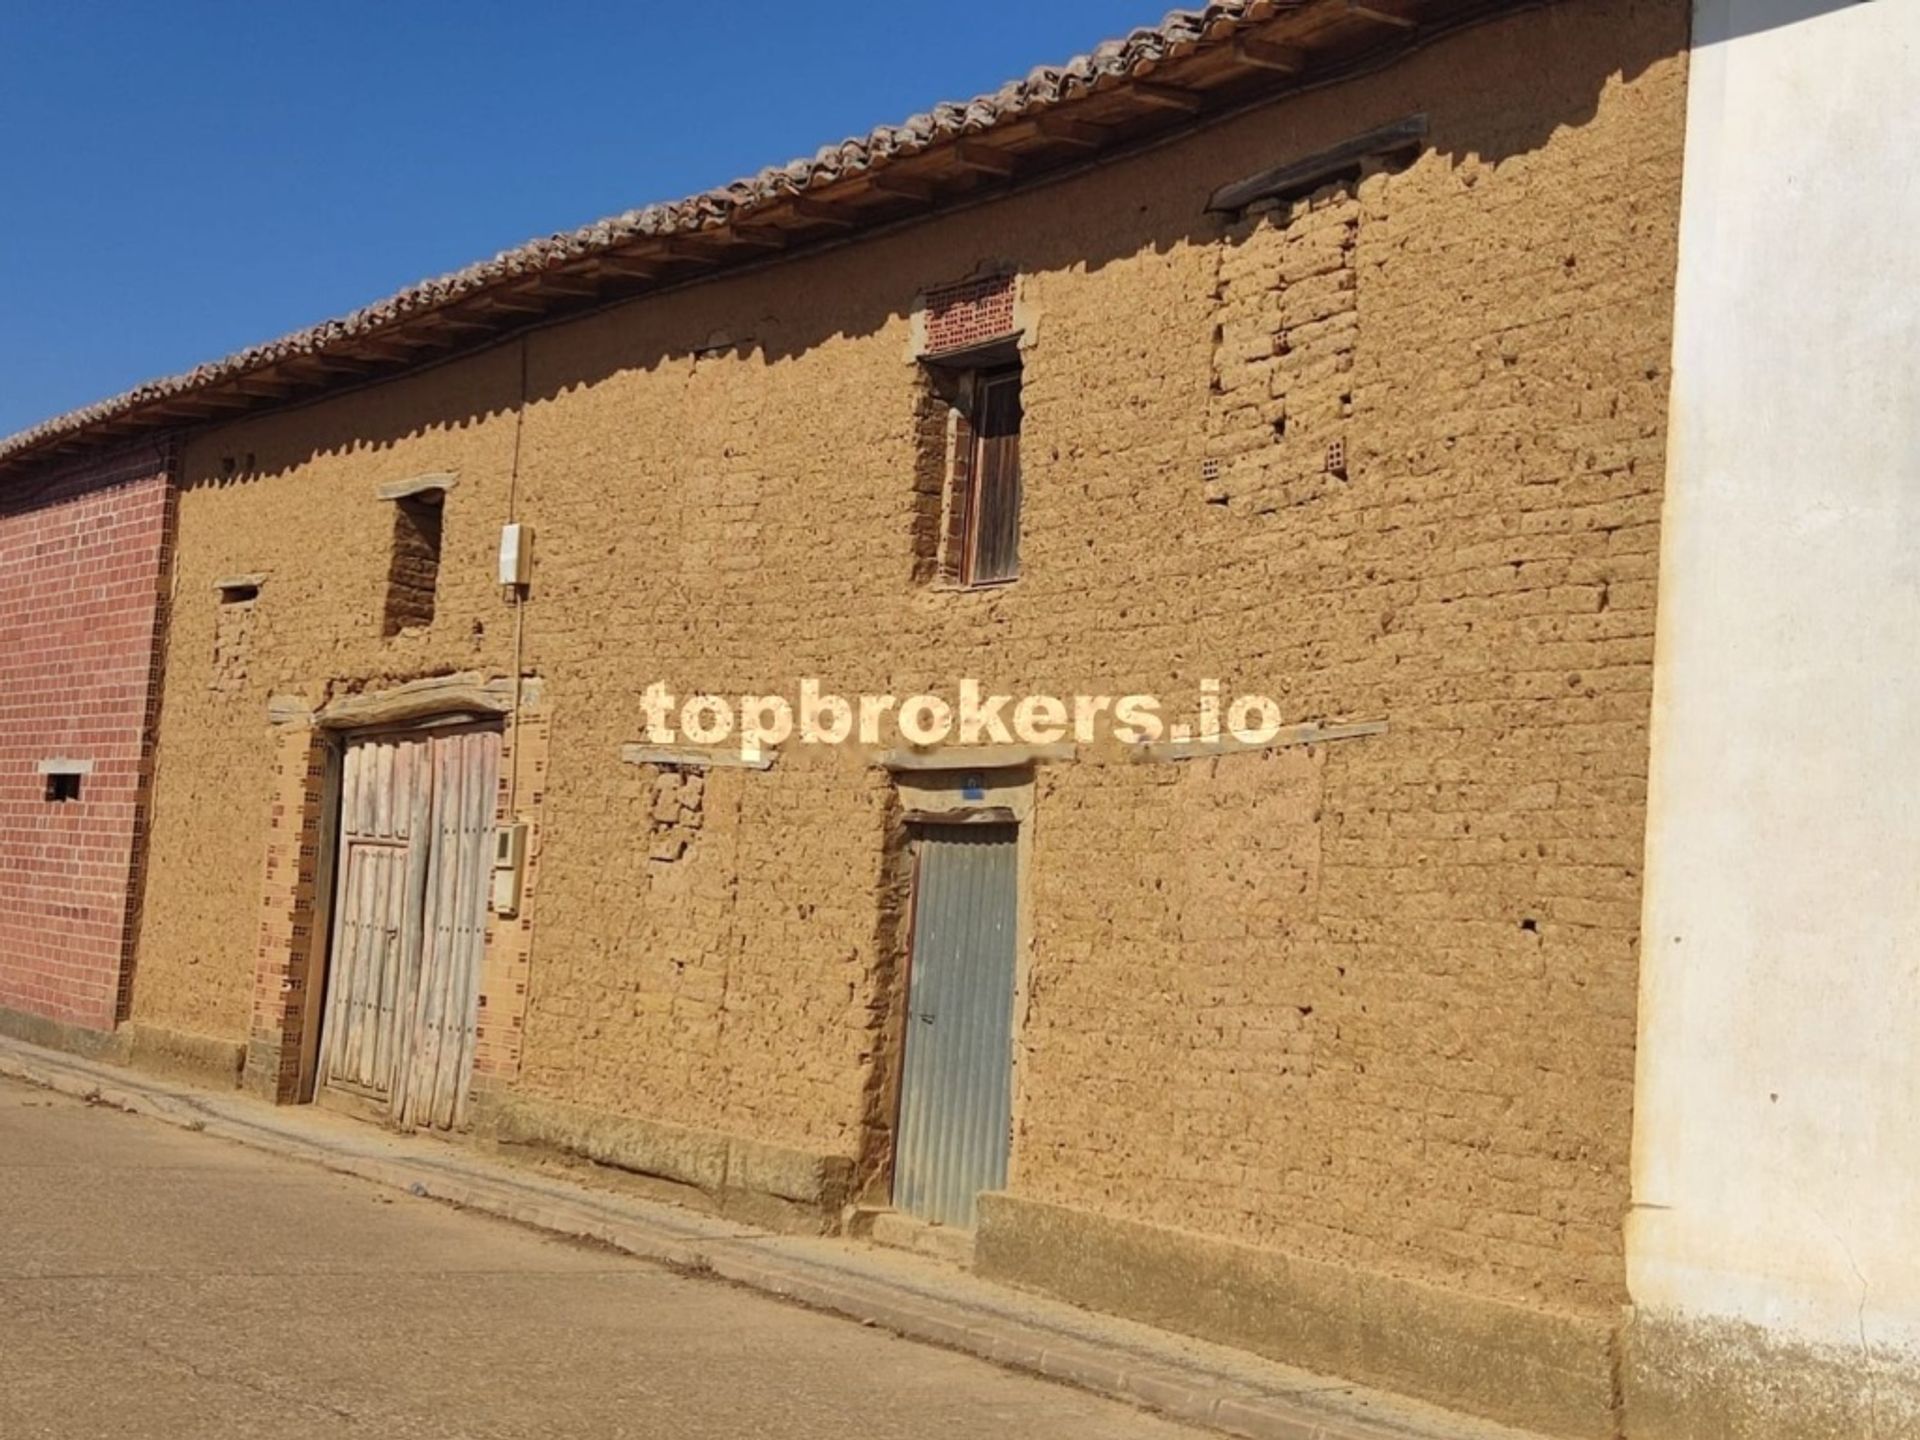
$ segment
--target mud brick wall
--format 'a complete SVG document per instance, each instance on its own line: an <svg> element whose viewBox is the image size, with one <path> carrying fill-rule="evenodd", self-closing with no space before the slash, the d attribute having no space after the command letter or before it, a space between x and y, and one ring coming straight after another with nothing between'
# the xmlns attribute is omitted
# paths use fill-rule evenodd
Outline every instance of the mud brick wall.
<svg viewBox="0 0 1920 1440"><path fill-rule="evenodd" d="M1041 771L1033 826L1011 1187L1015 1192L1515 1299L1605 1313L1622 1299L1641 834L1687 24L1683 0L1572 0L1462 33L1379 73L1256 111L1164 148L882 238L618 307L383 386L196 436L186 453L172 683L160 727L156 849L135 1010L156 1023L246 1036L273 761L265 704L459 670L540 676L548 721L538 906L524 943L525 1029L487 1083L606 1110L853 1157L868 1143L894 951L887 887L891 781L850 755L789 748L767 772L715 768L698 782L621 762L652 680L685 694L792 693L807 675L842 693L948 690L968 675L995 691L1189 696L1201 677L1279 698L1291 718L1387 718L1388 734L1317 751L1151 766L1096 754ZM1026 333L1022 578L982 594L929 586L933 415L911 349L916 297L989 269L1017 272ZM1204 213L1212 190L1420 111L1431 140L1406 169L1232 222ZM377 487L423 472L454 472L432 623L382 635L393 518ZM264 572L244 691L211 690L215 577ZM522 622L493 585L492 554L509 501L539 537Z"/></svg>
<svg viewBox="0 0 1920 1440"><path fill-rule="evenodd" d="M137 888L133 857L145 810L145 744L157 684L156 653L166 561L168 454L145 447L72 469L16 481L0 499L0 1006L87 1028L111 1029L120 1006ZM54 758L89 762L77 801L50 802L40 762Z"/></svg>

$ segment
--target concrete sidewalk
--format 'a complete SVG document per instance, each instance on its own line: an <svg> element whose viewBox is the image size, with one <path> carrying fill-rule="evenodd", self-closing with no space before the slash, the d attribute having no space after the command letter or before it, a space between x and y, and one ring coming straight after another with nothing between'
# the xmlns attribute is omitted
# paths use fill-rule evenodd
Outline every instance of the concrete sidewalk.
<svg viewBox="0 0 1920 1440"><path fill-rule="evenodd" d="M1518 1432L982 1281L963 1269L917 1255L850 1240L776 1235L672 1207L599 1191L499 1161L456 1142L389 1132L315 1108L270 1107L233 1092L209 1092L0 1037L0 1073L50 1089L552 1232L601 1241L631 1255L730 1282L1076 1386L1252 1440L1531 1440Z"/></svg>

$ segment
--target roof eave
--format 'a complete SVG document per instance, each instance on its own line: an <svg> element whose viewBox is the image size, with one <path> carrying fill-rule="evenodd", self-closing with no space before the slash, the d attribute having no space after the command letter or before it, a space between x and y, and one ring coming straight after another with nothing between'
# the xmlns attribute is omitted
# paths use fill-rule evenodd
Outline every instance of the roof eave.
<svg viewBox="0 0 1920 1440"><path fill-rule="evenodd" d="M487 346L518 332L691 281L787 258L1067 174L1120 152L1150 145L1257 104L1332 82L1449 30L1529 0L1229 0L1196 12L1182 12L1057 70L1042 70L992 96L937 111L719 190L529 243L486 262L410 288L363 310L50 420L0 442L0 478L147 438L293 404Z"/></svg>

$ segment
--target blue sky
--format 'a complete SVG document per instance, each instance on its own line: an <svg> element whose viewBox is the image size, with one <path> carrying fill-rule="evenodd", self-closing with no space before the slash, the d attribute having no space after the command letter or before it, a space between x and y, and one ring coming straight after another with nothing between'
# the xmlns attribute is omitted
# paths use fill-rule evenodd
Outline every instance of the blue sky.
<svg viewBox="0 0 1920 1440"><path fill-rule="evenodd" d="M953 98L965 98L1158 18L1168 0L976 0L964 7L919 0L666 5L634 0L543 8L497 0L173 0L26 0L0 7L0 309L0 434L338 313L535 236L721 183Z"/></svg>

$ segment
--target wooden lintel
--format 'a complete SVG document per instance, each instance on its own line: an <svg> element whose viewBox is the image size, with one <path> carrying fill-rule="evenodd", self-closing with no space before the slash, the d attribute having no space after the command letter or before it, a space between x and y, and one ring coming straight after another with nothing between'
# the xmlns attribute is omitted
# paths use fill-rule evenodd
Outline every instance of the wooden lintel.
<svg viewBox="0 0 1920 1440"><path fill-rule="evenodd" d="M1202 100L1199 94L1191 90L1154 82L1136 81L1125 92L1152 106L1187 114L1197 113L1202 107Z"/></svg>
<svg viewBox="0 0 1920 1440"><path fill-rule="evenodd" d="M1296 47L1254 37L1238 40L1233 47L1233 54L1241 63L1289 76L1302 74L1306 67L1305 53Z"/></svg>
<svg viewBox="0 0 1920 1440"><path fill-rule="evenodd" d="M1419 23L1419 16L1412 0L1348 0L1347 11L1354 17L1402 29L1411 29Z"/></svg>
<svg viewBox="0 0 1920 1440"><path fill-rule="evenodd" d="M1430 126L1426 114L1417 114L1375 129L1332 148L1216 189L1206 206L1208 213L1238 213L1260 200L1298 196L1370 159L1412 152L1425 141Z"/></svg>
<svg viewBox="0 0 1920 1440"><path fill-rule="evenodd" d="M1100 147L1107 139L1107 132L1101 127L1067 117L1048 113L1043 113L1035 118L1034 125L1039 134L1048 139L1081 148L1091 149Z"/></svg>
<svg viewBox="0 0 1920 1440"><path fill-rule="evenodd" d="M1077 747L1071 741L1041 744L996 744L936 746L919 749L905 748L880 752L873 760L878 767L892 771L975 771L1021 768L1048 761L1071 761L1076 757Z"/></svg>
<svg viewBox="0 0 1920 1440"><path fill-rule="evenodd" d="M433 472L386 483L376 489L376 498L386 501L396 501L429 494L443 495L457 484L457 472Z"/></svg>
<svg viewBox="0 0 1920 1440"><path fill-rule="evenodd" d="M478 683L478 677L470 674L456 674L407 683L386 691L342 695L311 714L311 722L325 729L347 729L379 724L397 724L431 717L436 719L458 714L491 717L507 713L513 708L510 696L503 696L492 686Z"/></svg>
<svg viewBox="0 0 1920 1440"><path fill-rule="evenodd" d="M853 228L856 222L852 216L843 209L822 201L803 197L795 197L788 203L794 214L812 223L824 224L843 229Z"/></svg>
<svg viewBox="0 0 1920 1440"><path fill-rule="evenodd" d="M1005 806L979 806L952 810L938 809L913 809L902 812L899 817L901 823L908 826L993 825L1014 825L1019 819L1013 808Z"/></svg>
<svg viewBox="0 0 1920 1440"><path fill-rule="evenodd" d="M740 749L719 746L631 743L621 746L621 759L628 764L701 769L728 767L765 771L772 767L776 752L764 751L749 755L743 754Z"/></svg>
<svg viewBox="0 0 1920 1440"><path fill-rule="evenodd" d="M874 190L887 194L917 201L921 203L931 203L935 196L934 186L928 181L920 178L893 174L884 170L868 173L868 182Z"/></svg>
<svg viewBox="0 0 1920 1440"><path fill-rule="evenodd" d="M977 142L963 140L957 143L953 152L956 160L965 168L1002 177L1011 177L1017 168L1013 157L1004 152Z"/></svg>
<svg viewBox="0 0 1920 1440"><path fill-rule="evenodd" d="M1229 734L1211 738L1146 742L1127 752L1131 759L1148 762L1178 762L1260 752L1280 748L1317 745L1346 740L1382 736L1389 732L1389 722L1380 720L1334 723L1307 723L1264 736L1237 736Z"/></svg>

